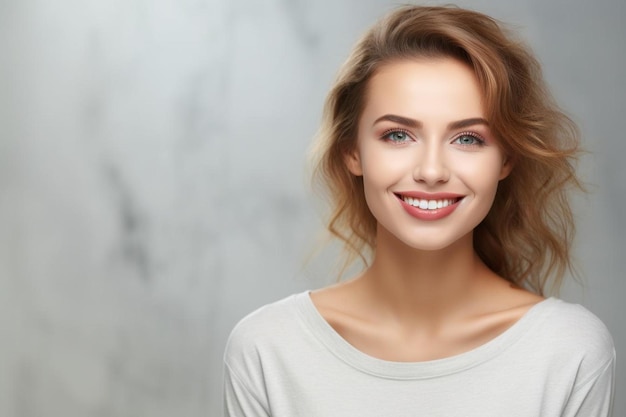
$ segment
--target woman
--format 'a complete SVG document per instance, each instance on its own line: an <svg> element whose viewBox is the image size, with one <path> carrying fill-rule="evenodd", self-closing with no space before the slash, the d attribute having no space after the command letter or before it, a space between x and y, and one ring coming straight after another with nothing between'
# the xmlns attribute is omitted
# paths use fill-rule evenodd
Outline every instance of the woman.
<svg viewBox="0 0 626 417"><path fill-rule="evenodd" d="M407 7L398 9L374 26L356 46L328 96L322 127L316 145L317 177L327 188L333 209L328 229L346 244L349 262L359 256L370 264L359 276L321 290L299 294L264 307L242 320L232 332L225 354L225 409L228 416L606 416L610 414L615 357L612 339L603 324L583 307L542 296L550 278L557 285L569 265L573 225L566 190L579 184L571 163L579 147L576 128L549 99L536 60L492 19L481 14L452 7Z"/></svg>

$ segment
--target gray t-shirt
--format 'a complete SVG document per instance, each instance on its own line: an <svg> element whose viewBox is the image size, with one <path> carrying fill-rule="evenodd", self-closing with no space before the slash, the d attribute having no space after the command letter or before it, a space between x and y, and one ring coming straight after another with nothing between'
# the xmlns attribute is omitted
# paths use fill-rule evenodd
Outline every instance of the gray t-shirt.
<svg viewBox="0 0 626 417"><path fill-rule="evenodd" d="M514 325L496 338L473 350L444 359L411 363L386 361L369 356L350 345L320 316L307 291L263 307L243 319L231 333L225 352L225 415L232 417L270 416L275 417L417 417L421 416L532 417L610 416L615 362L615 351L612 339L603 323L583 307L552 298L547 299L534 306Z"/></svg>

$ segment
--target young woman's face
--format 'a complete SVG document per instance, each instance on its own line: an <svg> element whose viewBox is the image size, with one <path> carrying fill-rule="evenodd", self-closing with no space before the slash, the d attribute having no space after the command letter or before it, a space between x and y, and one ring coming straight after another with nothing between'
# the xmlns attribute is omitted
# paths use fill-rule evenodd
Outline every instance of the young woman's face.
<svg viewBox="0 0 626 417"><path fill-rule="evenodd" d="M473 73L465 64L453 59L404 60L385 65L369 81L365 107L359 122L357 146L354 152L346 156L346 162L353 175L362 176L367 203L378 224L378 229L387 232L411 247L423 250L436 250L444 248L464 237L471 236L472 231L486 216L493 202L499 181L507 176L511 168L489 128L484 111L479 86Z"/></svg>

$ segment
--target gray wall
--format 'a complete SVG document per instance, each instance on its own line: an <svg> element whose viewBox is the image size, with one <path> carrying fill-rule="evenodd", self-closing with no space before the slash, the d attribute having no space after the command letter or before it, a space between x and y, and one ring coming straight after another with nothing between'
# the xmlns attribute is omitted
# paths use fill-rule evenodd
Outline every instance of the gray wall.
<svg viewBox="0 0 626 417"><path fill-rule="evenodd" d="M137 0L0 0L0 379L0 416L220 416L221 355L228 332L237 320L256 307L291 293L331 282L327 260L332 249L310 264L304 261L318 242L320 224L304 171L305 152L319 119L322 100L337 68L358 35L394 2L379 0L319 1ZM624 124L626 101L624 73L626 66L626 4L623 0L477 1L458 2L515 24L534 47L558 98L583 128L588 155L580 166L592 194L576 199L580 228L576 247L586 286L568 284L562 297L585 304L605 321L614 335L620 358L626 357L625 307L626 223L622 215L626 188ZM615 416L626 415L626 367L619 365Z"/></svg>

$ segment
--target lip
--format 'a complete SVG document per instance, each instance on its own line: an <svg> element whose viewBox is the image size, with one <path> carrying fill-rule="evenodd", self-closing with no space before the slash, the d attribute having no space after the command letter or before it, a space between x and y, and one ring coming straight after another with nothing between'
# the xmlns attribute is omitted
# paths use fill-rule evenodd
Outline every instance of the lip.
<svg viewBox="0 0 626 417"><path fill-rule="evenodd" d="M442 219L450 215L458 206L464 197L463 195L448 193L428 193L412 191L406 192L397 192L395 194L405 211L411 216L420 220L433 221ZM456 200L454 203L442 208L429 210L413 206L405 202L402 198L403 196L421 199L433 200L452 199Z"/></svg>
<svg viewBox="0 0 626 417"><path fill-rule="evenodd" d="M401 191L393 193L400 198L403 196L421 199L433 200L452 199L461 199L466 196L461 194L449 193L441 193L443 192L435 193L429 193L417 191Z"/></svg>

